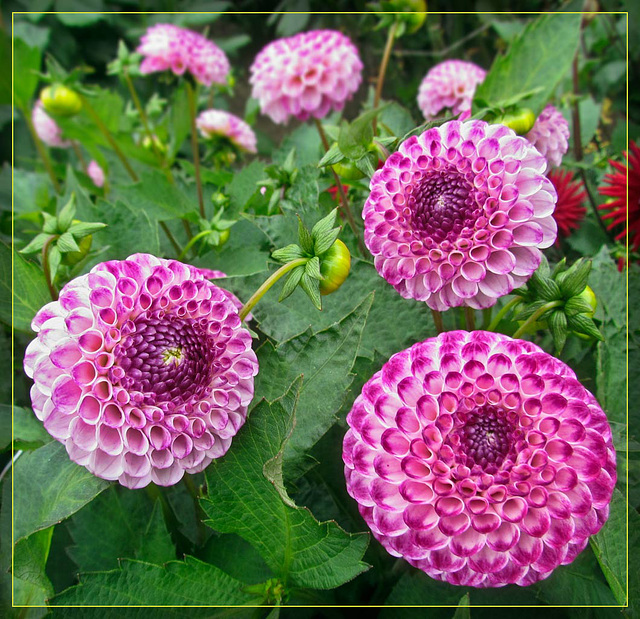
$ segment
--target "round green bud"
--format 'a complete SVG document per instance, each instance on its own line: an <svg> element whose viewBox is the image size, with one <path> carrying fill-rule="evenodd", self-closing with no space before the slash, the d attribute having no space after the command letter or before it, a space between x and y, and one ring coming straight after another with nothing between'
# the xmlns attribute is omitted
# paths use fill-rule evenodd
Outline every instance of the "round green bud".
<svg viewBox="0 0 640 619"><path fill-rule="evenodd" d="M55 84L44 89L40 95L40 99L46 111L54 115L67 117L76 115L82 108L82 102L79 95L71 89L61 84Z"/></svg>
<svg viewBox="0 0 640 619"><path fill-rule="evenodd" d="M532 110L525 108L518 109L519 110L502 115L492 122L502 124L510 128L519 135L524 135L529 132L535 123L536 117Z"/></svg>
<svg viewBox="0 0 640 619"><path fill-rule="evenodd" d="M349 274L351 263L351 258L349 250L341 240L337 239L334 243L325 253L320 256L320 271L323 278L320 282L319 287L321 295L326 295L330 294L339 288L343 283Z"/></svg>
<svg viewBox="0 0 640 619"><path fill-rule="evenodd" d="M399 14L396 16L397 20L404 22L408 33L415 33L424 23L427 16L427 4L425 0L390 0L384 4L387 9L391 11L396 11L399 13L406 13L405 15Z"/></svg>
<svg viewBox="0 0 640 619"><path fill-rule="evenodd" d="M217 245L217 247L222 247L228 240L230 236L230 231L229 229L226 229L219 231L219 241Z"/></svg>
<svg viewBox="0 0 640 619"><path fill-rule="evenodd" d="M348 160L343 160L331 166L332 168L340 178L347 180L358 180L364 178L365 174L360 170L356 167L354 163Z"/></svg>

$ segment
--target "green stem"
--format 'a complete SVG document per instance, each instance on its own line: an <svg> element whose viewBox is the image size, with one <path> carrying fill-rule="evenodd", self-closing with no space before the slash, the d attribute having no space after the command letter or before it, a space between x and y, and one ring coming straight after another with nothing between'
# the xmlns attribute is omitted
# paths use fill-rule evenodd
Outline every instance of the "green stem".
<svg viewBox="0 0 640 619"><path fill-rule="evenodd" d="M203 521L206 516L199 502L199 493L191 477L188 473L184 473L183 480L185 486L193 501L195 512L198 531L198 541L197 545L200 546L204 543L206 535L206 528Z"/></svg>
<svg viewBox="0 0 640 619"><path fill-rule="evenodd" d="M46 281L49 291L51 297L54 302L58 299L58 294L53 284L50 271L49 264L48 254L50 245L57 235L52 235L46 242L42 249L42 265Z"/></svg>
<svg viewBox="0 0 640 619"><path fill-rule="evenodd" d="M517 305L521 301L521 297L516 296L503 306L486 328L487 331L493 332L497 327L501 321L511 309Z"/></svg>
<svg viewBox="0 0 640 619"><path fill-rule="evenodd" d="M203 218L205 218L204 202L200 166L200 162L198 142L196 122L196 96L193 88L190 82L186 79L186 85L189 105L189 109L191 124L191 142L193 154L195 174L197 191L200 213Z"/></svg>
<svg viewBox="0 0 640 619"><path fill-rule="evenodd" d="M39 155L49 176L54 188L55 192L59 194L61 191L60 185L55 175L50 159L44 146L38 136L32 121L30 110L21 109L22 113Z"/></svg>
<svg viewBox="0 0 640 619"><path fill-rule="evenodd" d="M431 309L431 311L435 327L438 334L442 333L444 330L443 321L441 312Z"/></svg>
<svg viewBox="0 0 640 619"><path fill-rule="evenodd" d="M256 291L243 307L239 313L241 320L244 320L249 313L258 302L274 284L284 275L298 266L306 264L310 258L299 258L284 265L271 275Z"/></svg>
<svg viewBox="0 0 640 619"><path fill-rule="evenodd" d="M556 301L552 301L547 303L534 312L516 331L512 336L514 339L518 339L523 333L525 333L529 326L535 323L543 314L552 309L556 307L561 306L563 302L558 300Z"/></svg>
<svg viewBox="0 0 640 619"><path fill-rule="evenodd" d="M127 158L123 152L108 128L96 112L84 95L79 94L84 108L92 118L98 128L109 143L125 168L133 181L138 182L139 178L131 166Z"/></svg>
<svg viewBox="0 0 640 619"><path fill-rule="evenodd" d="M182 260L182 259L195 243L202 238L203 238L212 232L211 230L204 230L199 233L191 238L180 254L177 260Z"/></svg>
<svg viewBox="0 0 640 619"><path fill-rule="evenodd" d="M381 96L388 64L392 49L398 24L398 22L394 21L389 29L386 43L379 70L374 97L373 105L373 109L377 109ZM374 117L372 124L374 136L376 134L377 126L377 117Z"/></svg>
<svg viewBox="0 0 640 619"><path fill-rule="evenodd" d="M72 142L72 147L76 156L80 162L82 168L84 173L87 174L87 165L81 150L77 142L73 141Z"/></svg>
<svg viewBox="0 0 640 619"><path fill-rule="evenodd" d="M475 331L475 314L473 309L469 307L465 306L464 309L465 318L466 322L466 326L468 331Z"/></svg>
<svg viewBox="0 0 640 619"><path fill-rule="evenodd" d="M183 227L188 238L191 239L193 235L188 221L185 219L181 219Z"/></svg>
<svg viewBox="0 0 640 619"><path fill-rule="evenodd" d="M492 309L491 307L482 310L483 321L482 322L482 328L483 330L487 330L488 325L491 323Z"/></svg>
<svg viewBox="0 0 640 619"><path fill-rule="evenodd" d="M174 249L177 255L181 253L180 247L175 238L168 227L164 221L159 221L160 227L161 227Z"/></svg>

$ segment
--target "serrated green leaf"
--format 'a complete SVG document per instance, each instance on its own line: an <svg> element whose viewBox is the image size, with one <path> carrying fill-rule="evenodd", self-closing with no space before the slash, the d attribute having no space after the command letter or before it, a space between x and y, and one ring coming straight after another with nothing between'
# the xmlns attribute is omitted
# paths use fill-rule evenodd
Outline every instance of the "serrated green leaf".
<svg viewBox="0 0 640 619"><path fill-rule="evenodd" d="M299 284L302 289L307 295L313 304L318 310L322 310L322 301L319 289L319 280L309 277L305 272L302 276Z"/></svg>
<svg viewBox="0 0 640 619"><path fill-rule="evenodd" d="M53 235L45 233L40 233L29 242L27 246L20 250L19 253L24 254L37 253L43 248L46 243Z"/></svg>
<svg viewBox="0 0 640 619"><path fill-rule="evenodd" d="M305 272L305 269L303 265L300 265L291 271L284 284L280 295L278 301L281 302L291 295L298 285L302 276Z"/></svg>
<svg viewBox="0 0 640 619"><path fill-rule="evenodd" d="M313 279L320 280L323 278L320 272L320 261L317 255L312 258L305 265L304 269L304 273L309 277Z"/></svg>
<svg viewBox="0 0 640 619"><path fill-rule="evenodd" d="M65 448L61 443L54 441L32 452L22 454L14 466L14 540L18 541L37 531L48 528L73 514L108 487L109 482L94 476L85 469L70 460Z"/></svg>
<svg viewBox="0 0 640 619"><path fill-rule="evenodd" d="M567 319L568 328L572 331L588 335L602 342L605 339L591 318L583 314L576 314L578 315L568 316Z"/></svg>
<svg viewBox="0 0 640 619"><path fill-rule="evenodd" d="M323 167L335 164L343 160L344 156L337 143L331 146L318 163L318 167Z"/></svg>
<svg viewBox="0 0 640 619"><path fill-rule="evenodd" d="M568 269L557 276L556 280L561 291L565 298L572 297L582 293L587 285L589 275L592 265L591 260L587 260L581 258Z"/></svg>
<svg viewBox="0 0 640 619"><path fill-rule="evenodd" d="M277 250L272 253L272 258L277 261L283 263L287 263L305 256L305 254L299 245L295 244L290 244L283 248Z"/></svg>
<svg viewBox="0 0 640 619"><path fill-rule="evenodd" d="M302 221L302 220L298 215L298 243L303 250L305 252L311 255L313 254L313 250L314 242L311 234L307 228Z"/></svg>
<svg viewBox="0 0 640 619"><path fill-rule="evenodd" d="M549 327L553 338L556 354L560 354L564 347L567 336L567 317L562 309L557 309L549 315L548 320Z"/></svg>
<svg viewBox="0 0 640 619"><path fill-rule="evenodd" d="M75 252L80 250L73 236L70 232L66 232L59 236L56 242L56 246L61 253Z"/></svg>
<svg viewBox="0 0 640 619"><path fill-rule="evenodd" d="M71 224L76 212L75 195L76 194L72 193L68 201L60 210L57 217L58 221L58 232L66 232Z"/></svg>
<svg viewBox="0 0 640 619"><path fill-rule="evenodd" d="M367 545L367 535L347 533L334 522L319 523L307 509L292 506L282 501L281 495L264 473L264 464L276 458L293 427L299 381L282 398L270 404L263 399L253 410L248 421L234 439L234 448L221 459L215 460L205 471L209 495L200 502L210 519L207 524L224 533L236 533L253 545L277 577L287 581L292 586L321 589L332 588L349 581L367 568L361 560Z"/></svg>

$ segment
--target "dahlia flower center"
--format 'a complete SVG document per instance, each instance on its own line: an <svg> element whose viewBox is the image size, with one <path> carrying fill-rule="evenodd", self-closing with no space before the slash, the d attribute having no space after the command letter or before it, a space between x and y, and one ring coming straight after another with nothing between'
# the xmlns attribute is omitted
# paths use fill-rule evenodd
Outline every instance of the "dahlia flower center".
<svg viewBox="0 0 640 619"><path fill-rule="evenodd" d="M145 395L145 403L152 404L171 401L179 405L187 402L193 398L201 398L205 396L210 382L216 348L211 336L207 332L197 321L165 316L161 318L140 317L133 322L131 331L114 350L115 356L115 366L121 368L119 383L129 391L138 391Z"/></svg>
<svg viewBox="0 0 640 619"><path fill-rule="evenodd" d="M413 226L423 236L439 242L445 240L454 240L461 233L463 229L471 226L480 213L480 209L476 201L474 188L464 176L454 168L449 168L433 171L427 175L416 185L408 199L408 203L412 212Z"/></svg>

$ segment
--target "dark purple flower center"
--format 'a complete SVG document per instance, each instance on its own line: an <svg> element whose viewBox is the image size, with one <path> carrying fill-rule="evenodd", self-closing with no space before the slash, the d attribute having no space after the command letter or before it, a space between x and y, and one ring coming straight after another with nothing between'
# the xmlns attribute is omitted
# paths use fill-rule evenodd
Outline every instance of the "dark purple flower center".
<svg viewBox="0 0 640 619"><path fill-rule="evenodd" d="M451 166L440 170L432 170L417 183L408 197L408 204L412 212L412 226L424 238L430 238L437 242L441 242L445 240L453 240L458 237L465 228L472 227L474 222L480 214L480 208L475 199L475 192L473 187L464 175Z"/></svg>
<svg viewBox="0 0 640 619"><path fill-rule="evenodd" d="M216 352L215 342L205 327L197 321L165 315L161 318L141 317L132 322L132 331L114 348L116 371L114 375L119 384L130 392L142 392L145 404L154 405L170 401L179 406L193 399L201 399L209 388Z"/></svg>

